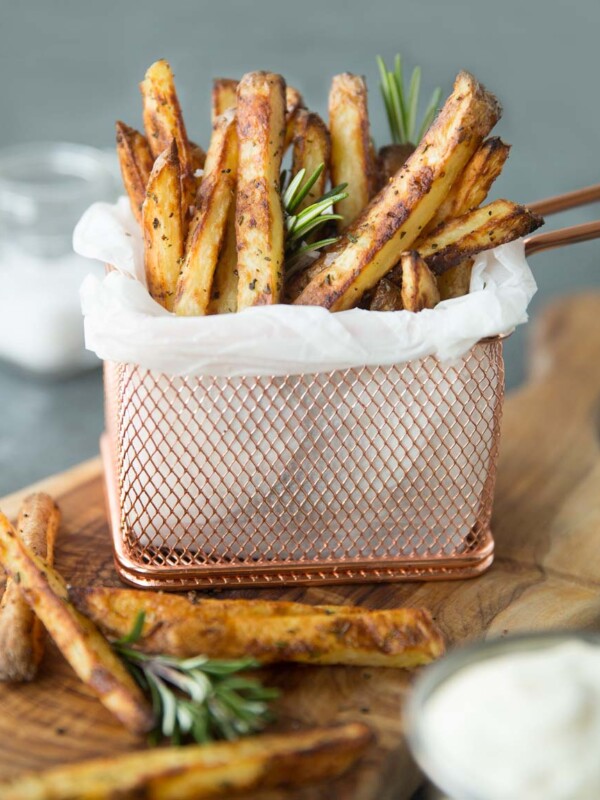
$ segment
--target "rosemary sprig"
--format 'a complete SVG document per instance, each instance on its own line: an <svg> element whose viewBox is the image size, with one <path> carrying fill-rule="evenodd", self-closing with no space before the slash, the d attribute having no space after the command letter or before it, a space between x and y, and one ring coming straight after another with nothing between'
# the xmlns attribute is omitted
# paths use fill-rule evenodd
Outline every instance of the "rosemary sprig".
<svg viewBox="0 0 600 800"><path fill-rule="evenodd" d="M377 61L380 73L380 86L390 128L393 144L417 144L429 127L437 111L441 97L441 88L437 87L433 92L421 123L417 130L417 123L420 87L421 81L421 68L417 66L412 72L407 93L404 84L402 57L398 54L395 58L393 70L388 70L382 58L377 56Z"/></svg>
<svg viewBox="0 0 600 800"><path fill-rule="evenodd" d="M300 256L320 249L336 242L339 237L332 237L310 241L307 238L309 234L313 235L327 223L340 219L340 215L333 212L333 205L348 196L345 183L335 187L324 194L317 200L300 211L296 211L324 170L324 165L322 162L307 179L306 170L302 168L286 185L287 175L282 174L282 199L286 222L286 254L287 266L293 268Z"/></svg>
<svg viewBox="0 0 600 800"><path fill-rule="evenodd" d="M141 635L145 619L145 612L140 612L130 633L113 644L115 651L126 663L134 678L151 699L156 720L155 739L166 738L176 745L188 737L202 743L216 739L235 739L261 730L272 718L269 703L279 695L278 690L264 687L258 680L245 677L240 673L260 666L254 659L217 660L201 655L187 659L143 653L133 647Z"/></svg>

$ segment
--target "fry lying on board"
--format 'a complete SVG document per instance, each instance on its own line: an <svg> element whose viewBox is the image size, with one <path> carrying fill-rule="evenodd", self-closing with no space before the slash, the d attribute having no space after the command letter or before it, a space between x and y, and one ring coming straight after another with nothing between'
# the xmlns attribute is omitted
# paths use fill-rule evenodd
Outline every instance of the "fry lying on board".
<svg viewBox="0 0 600 800"><path fill-rule="evenodd" d="M250 792L278 788L291 788L338 777L357 761L374 739L370 729L361 723L349 723L299 732L258 736L238 741L137 752L54 768L44 772L22 777L0 785L0 797L4 800L60 800L145 798L149 800L200 800L204 798L229 798Z"/></svg>
<svg viewBox="0 0 600 800"><path fill-rule="evenodd" d="M9 576L17 583L24 597L35 614L39 618L57 646L79 677L111 712L129 729L138 733L148 732L154 727L154 716L142 693L119 658L114 653L110 645L90 620L85 617L70 604L66 585L60 575L37 556L22 542L6 517L0 513L0 562Z"/></svg>
<svg viewBox="0 0 600 800"><path fill-rule="evenodd" d="M302 613L294 611L296 604L272 602L263 602L255 613L246 601L200 601L196 604L185 597L141 591L93 587L71 590L71 597L81 612L93 620L109 638L118 639L131 630L140 611L145 612L145 623L136 646L146 652L157 652L184 657L202 654L215 658L233 658L249 656L264 664L286 661L325 665L338 664L408 668L429 662L442 654L445 648L442 637L425 609L409 608L374 611L358 608L300 606Z"/></svg>
<svg viewBox="0 0 600 800"><path fill-rule="evenodd" d="M32 680L36 675L44 650L44 627L22 595L19 584L9 576L0 607L0 680L15 682ZM28 496L23 502L17 524L18 536L34 554L52 564L56 537L60 521L60 511L52 499L46 494L39 493Z"/></svg>

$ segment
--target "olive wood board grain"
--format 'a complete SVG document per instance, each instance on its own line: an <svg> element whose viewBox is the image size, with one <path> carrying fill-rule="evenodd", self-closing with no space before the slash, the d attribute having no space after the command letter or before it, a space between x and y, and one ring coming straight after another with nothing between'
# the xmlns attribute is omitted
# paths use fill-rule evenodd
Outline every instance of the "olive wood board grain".
<svg viewBox="0 0 600 800"><path fill-rule="evenodd" d="M415 605L429 607L451 646L478 638L539 629L599 629L600 616L600 468L598 440L600 413L600 292L566 298L545 309L531 328L530 374L524 387L506 397L493 524L496 547L495 563L483 577L462 581L300 587L222 592L221 596L280 598L315 603L353 603L375 608ZM404 671L380 669L282 666L265 671L265 680L282 688L277 725L283 730L340 720L361 720L373 726L378 741L352 773L332 784L293 792L270 793L268 798L376 800L409 799L423 780L407 749L402 732L402 705L414 676ZM125 732L80 683L54 647L49 645L38 680L28 685L0 686L0 779L66 762L120 753L144 746L144 742ZM57 499L64 516L57 544L56 565L72 585L120 585L113 563L103 495L100 461L95 459L0 500L0 509L15 518L21 499L35 488L45 489Z"/></svg>

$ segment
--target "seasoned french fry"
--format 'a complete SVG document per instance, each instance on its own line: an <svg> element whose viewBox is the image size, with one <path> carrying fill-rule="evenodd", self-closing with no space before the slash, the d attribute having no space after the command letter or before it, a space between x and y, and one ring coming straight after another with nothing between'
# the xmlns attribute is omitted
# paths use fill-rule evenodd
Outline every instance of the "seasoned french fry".
<svg viewBox="0 0 600 800"><path fill-rule="evenodd" d="M387 185L356 220L339 242L326 250L304 274L296 289L301 292L294 302L298 304L323 306L335 311L353 307L358 303L364 292L374 286L396 263L402 250L411 247L423 228L433 216L454 182L499 117L500 109L496 99L468 73L462 72L457 77L453 91L440 113L405 166Z"/></svg>
<svg viewBox="0 0 600 800"><path fill-rule="evenodd" d="M403 307L401 291L400 287L386 278L382 278L378 283L369 306L370 310L377 311L390 311L401 310Z"/></svg>
<svg viewBox="0 0 600 800"><path fill-rule="evenodd" d="M318 200L325 192L331 153L331 146L329 132L319 115L301 108L297 113L293 143L292 175L296 175L301 169L305 169L306 173L305 177L310 177L321 164L325 165L323 171L297 209L299 211Z"/></svg>
<svg viewBox="0 0 600 800"><path fill-rule="evenodd" d="M184 251L184 233L181 210L181 192L179 158L175 140L157 159L148 182L146 196L142 209L142 223L145 245L145 270L148 289L152 297L170 311L173 307L176 287L182 263Z"/></svg>
<svg viewBox="0 0 600 800"><path fill-rule="evenodd" d="M329 126L331 137L331 173L333 185L347 184L348 197L336 204L335 211L344 218L338 222L340 230L346 228L364 209L375 192L377 179L376 166L372 147L367 102L367 88L364 78L347 73L333 77L329 98Z"/></svg>
<svg viewBox="0 0 600 800"><path fill-rule="evenodd" d="M239 156L236 213L236 235L238 251L238 311L251 306L279 303L283 280L284 237L284 222L279 188L281 164L284 146L285 118L285 84L282 77L273 73L253 72L244 76L238 86L237 118L238 122Z"/></svg>
<svg viewBox="0 0 600 800"><path fill-rule="evenodd" d="M457 297L463 296L469 293L473 259L467 259L437 276L437 284L440 296L440 300L445 300Z"/></svg>
<svg viewBox="0 0 600 800"><path fill-rule="evenodd" d="M440 297L435 277L417 251L412 250L404 252L401 257L402 279L401 297L404 309L415 312L433 308L440 301Z"/></svg>
<svg viewBox="0 0 600 800"><path fill-rule="evenodd" d="M159 60L149 67L140 85L143 101L143 118L146 135L151 151L156 159L171 145L175 139L180 163L182 214L186 223L188 215L188 208L194 205L197 185L194 176L195 164L198 160L198 154L193 154L193 149L198 149L197 145L192 146L187 137L186 129L174 82L174 77L169 63L165 60Z"/></svg>
<svg viewBox="0 0 600 800"><path fill-rule="evenodd" d="M229 211L225 231L225 239L219 256L211 290L211 297L208 308L208 314L236 313L237 309L237 297L239 282L238 276L237 261L236 225L235 216L235 203L231 203Z"/></svg>
<svg viewBox="0 0 600 800"><path fill-rule="evenodd" d="M385 186L405 163L415 149L414 145L408 143L404 144L392 144L379 148L377 159L378 179L378 184L379 188Z"/></svg>
<svg viewBox="0 0 600 800"><path fill-rule="evenodd" d="M365 751L374 739L370 729L362 723L347 723L304 731L256 736L235 741L156 749L62 766L0 784L0 796L5 800L105 800L112 798L143 797L152 800L201 800L205 798L220 798L226 800L239 794L283 787L290 788L324 780L331 780L344 773Z"/></svg>
<svg viewBox="0 0 600 800"><path fill-rule="evenodd" d="M19 587L24 597L35 614L39 618L59 649L79 677L111 712L130 730L141 734L151 730L154 724L153 713L140 690L121 661L114 653L110 646L91 621L74 608L69 601L67 587L58 573L35 554L22 542L6 517L0 513L0 560L6 572Z"/></svg>
<svg viewBox="0 0 600 800"><path fill-rule="evenodd" d="M229 211L234 203L238 153L235 109L229 109L215 122L198 197L198 209L190 227L192 233L178 281L174 306L175 313L182 316L205 315L208 311L214 274L225 237Z"/></svg>
<svg viewBox="0 0 600 800"><path fill-rule="evenodd" d="M304 108L304 101L299 91L291 86L286 86L286 126L284 142L284 147L287 151L288 146L291 144L295 134L295 127L296 117L300 109Z"/></svg>
<svg viewBox="0 0 600 800"><path fill-rule="evenodd" d="M9 576L0 607L0 680L13 682L30 681L35 677L44 651L44 630L40 620L35 615L22 595L19 585ZM34 554L52 564L56 537L60 521L60 511L52 498L42 492L25 497L19 516L17 527L19 537Z"/></svg>
<svg viewBox="0 0 600 800"><path fill-rule="evenodd" d="M71 594L77 606L111 638L119 638L130 631L140 610L145 613L145 624L137 646L146 651L186 657L202 653L215 658L233 658L250 655L265 664L284 661L318 664L348 664L369 666L410 667L430 661L443 653L443 639L426 610L409 608L374 611L353 607L313 607L294 603L200 600L195 604L183 597L130 590L93 588L72 590Z"/></svg>
<svg viewBox="0 0 600 800"><path fill-rule="evenodd" d="M142 207L146 194L146 188L152 169L154 160L147 141L143 135L120 121L116 122L116 137L117 151L123 183L129 198L132 211L137 220L141 224Z"/></svg>
<svg viewBox="0 0 600 800"><path fill-rule="evenodd" d="M494 182L500 174L510 152L510 145L506 144L498 137L491 137L482 143L452 187L448 195L428 225L425 235L440 223L462 215L480 206L485 200Z"/></svg>
<svg viewBox="0 0 600 800"><path fill-rule="evenodd" d="M498 200L441 224L418 243L418 252L435 274L439 274L480 252L495 247L531 233L543 224L543 218L524 207L503 199Z"/></svg>
<svg viewBox="0 0 600 800"><path fill-rule="evenodd" d="M236 96L238 81L234 79L220 78L215 78L213 83L211 99L212 103L212 124L214 125L218 117L230 109L236 106L237 100Z"/></svg>

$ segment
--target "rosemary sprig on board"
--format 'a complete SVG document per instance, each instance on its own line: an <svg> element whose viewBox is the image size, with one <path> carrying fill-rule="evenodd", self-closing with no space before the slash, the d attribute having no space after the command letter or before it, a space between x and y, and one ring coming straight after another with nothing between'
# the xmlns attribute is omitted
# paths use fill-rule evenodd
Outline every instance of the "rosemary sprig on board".
<svg viewBox="0 0 600 800"><path fill-rule="evenodd" d="M395 58L393 70L388 70L382 58L377 57L380 74L380 87L389 123L393 144L417 144L429 127L438 109L441 97L441 88L437 87L432 94L422 120L421 125L417 128L417 121L421 75L421 67L415 67L411 75L408 91L405 91L402 58L398 53Z"/></svg>
<svg viewBox="0 0 600 800"><path fill-rule="evenodd" d="M341 215L333 213L333 205L337 202L348 197L345 183L335 187L330 190L313 203L296 213L299 205L309 192L322 173L325 165L321 163L307 179L305 168L299 170L286 187L286 175L282 175L282 200L286 221L286 259L296 260L300 256L310 252L316 251L336 242L339 237L330 237L315 241L307 241L308 234L313 234L329 222L341 219Z"/></svg>
<svg viewBox="0 0 600 800"><path fill-rule="evenodd" d="M201 655L184 659L169 656L143 653L133 647L141 635L145 619L144 613L140 612L130 633L113 644L114 649L125 662L138 683L151 698L156 721L155 739L166 738L176 745L189 738L201 743L217 739L233 740L262 730L272 718L269 703L280 694L276 689L264 687L258 680L246 677L241 673L260 666L254 659L221 660L211 659Z"/></svg>

